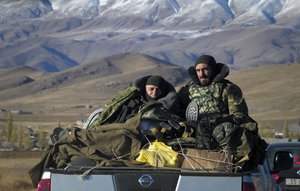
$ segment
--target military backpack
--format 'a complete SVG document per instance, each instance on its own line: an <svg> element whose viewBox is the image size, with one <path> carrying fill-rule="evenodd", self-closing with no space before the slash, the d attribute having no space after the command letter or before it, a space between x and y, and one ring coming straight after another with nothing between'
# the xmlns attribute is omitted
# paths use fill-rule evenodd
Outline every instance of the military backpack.
<svg viewBox="0 0 300 191"><path fill-rule="evenodd" d="M97 125L101 125L116 122L122 123L126 121L129 118L138 112L139 108L143 103L142 98L140 93L136 87L129 87L124 90L120 92L112 99L107 102L104 107L103 110L97 119L94 124Z"/></svg>

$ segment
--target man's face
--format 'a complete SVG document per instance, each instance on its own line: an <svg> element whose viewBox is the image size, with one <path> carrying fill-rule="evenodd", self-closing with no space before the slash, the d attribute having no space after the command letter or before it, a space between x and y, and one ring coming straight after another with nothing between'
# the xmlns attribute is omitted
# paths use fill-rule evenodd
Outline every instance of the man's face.
<svg viewBox="0 0 300 191"><path fill-rule="evenodd" d="M162 94L162 90L158 87L154 85L146 85L146 93L152 98L156 100L160 98Z"/></svg>
<svg viewBox="0 0 300 191"><path fill-rule="evenodd" d="M197 64L195 68L198 78L199 81L201 86L206 86L210 84L212 80L213 73L212 69L208 64L200 63L201 64Z"/></svg>

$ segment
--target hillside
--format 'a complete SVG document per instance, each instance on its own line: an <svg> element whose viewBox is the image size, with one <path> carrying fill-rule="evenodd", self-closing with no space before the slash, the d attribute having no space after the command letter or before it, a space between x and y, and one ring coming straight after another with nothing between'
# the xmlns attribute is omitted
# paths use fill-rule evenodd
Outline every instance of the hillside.
<svg viewBox="0 0 300 191"><path fill-rule="evenodd" d="M255 69L249 69L236 72L232 72L228 78L237 83L243 89L245 97L249 107L250 112L256 119L261 120L266 119L270 120L285 119L299 119L300 113L300 78L299 74L300 68L300 63L296 64L279 64L262 67Z"/></svg>
<svg viewBox="0 0 300 191"><path fill-rule="evenodd" d="M170 64L146 55L134 54L124 54L106 58L89 64L78 66L63 72L47 74L37 73L34 71L26 73L34 81L18 86L0 90L0 99L2 100L0 108L8 110L21 110L33 114L15 115L15 119L38 124L62 122L70 124L78 120L86 119L86 117L96 109L102 106L107 100L111 98L120 90L125 88L130 85L133 80L143 75L156 74L163 76L178 87L187 80L185 69ZM300 64L288 64L284 65L277 64L267 66L231 72L228 78L242 88L245 97L248 104L250 113L253 118L259 121L293 119L299 119L300 113L300 76L297 74L300 69ZM15 72L10 73L14 76L9 76L7 71L5 79L14 78L19 79ZM1 76L0 81L0 86L3 86L3 80ZM24 72L20 72L20 76L25 76ZM6 117L3 113L1 117Z"/></svg>
<svg viewBox="0 0 300 191"><path fill-rule="evenodd" d="M137 78L146 75L155 74L164 76L164 78L174 84L182 83L186 78L186 73L184 69L149 56L140 54L123 54L105 58L96 62L82 65L57 73L50 73L43 75L38 75L29 83L18 83L21 85L14 87L9 87L0 90L0 98L2 101L0 107L9 110L22 110L33 114L27 115L16 116L16 118L21 118L26 121L35 121L39 122L43 121L72 121L84 119L94 110L104 105L104 103L119 91L127 87ZM15 72L11 72L12 76L8 76L3 80L0 77L0 86L10 85L4 80L12 78L18 78ZM33 76L28 73L27 76ZM20 75L24 76L21 71Z"/></svg>

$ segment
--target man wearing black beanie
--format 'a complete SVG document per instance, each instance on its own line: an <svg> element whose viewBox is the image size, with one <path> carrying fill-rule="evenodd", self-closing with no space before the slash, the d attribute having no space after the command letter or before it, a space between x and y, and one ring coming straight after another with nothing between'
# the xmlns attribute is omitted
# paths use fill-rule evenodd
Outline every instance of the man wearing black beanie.
<svg viewBox="0 0 300 191"><path fill-rule="evenodd" d="M191 80L179 90L178 95L179 110L178 113L188 121L195 129L196 148L208 150L227 150L234 155L236 163L247 154L250 161L244 167L245 170L254 168L261 162L261 158L264 154L264 146L256 153L253 152L255 146L255 142L265 142L258 136L258 125L249 115L248 108L240 88L230 81L225 79L229 73L229 68L224 64L216 62L214 57L210 55L202 55L195 61L194 65L187 69Z"/></svg>
<svg viewBox="0 0 300 191"><path fill-rule="evenodd" d="M160 104L168 110L172 110L172 109L176 104L176 91L173 85L167 81L163 77L156 75L147 75L138 78L134 80L132 85L125 89L119 92L115 97L108 101L104 107L104 112L102 112L97 121L98 125L113 123L123 123L127 120L135 115L149 102L156 102Z"/></svg>
<svg viewBox="0 0 300 191"><path fill-rule="evenodd" d="M148 101L152 100L156 100L160 98L165 96L167 92L165 89L166 83L166 81L161 76L153 75L155 76L151 76L147 79L145 87L145 96Z"/></svg>

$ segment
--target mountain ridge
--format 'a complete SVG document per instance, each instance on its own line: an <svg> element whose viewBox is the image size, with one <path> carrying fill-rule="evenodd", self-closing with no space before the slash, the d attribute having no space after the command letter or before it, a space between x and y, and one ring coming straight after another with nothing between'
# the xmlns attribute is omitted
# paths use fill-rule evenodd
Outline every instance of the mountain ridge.
<svg viewBox="0 0 300 191"><path fill-rule="evenodd" d="M40 71L51 72L59 72L75 66L96 61L105 57L128 52L146 54L176 65L186 68L201 54L211 54L220 62L226 63L234 70L248 68L268 64L294 63L300 61L299 45L300 27L299 1L293 0L214 0L195 1L187 0L172 0L164 1L160 0L146 1L138 0L134 1L110 0L101 1L97 0L75 0L67 1L47 0L29 1L23 0L15 1L3 0L0 4L1 17L0 22L0 68L10 68L25 65L32 67Z"/></svg>
<svg viewBox="0 0 300 191"><path fill-rule="evenodd" d="M131 54L125 53L104 58L96 62L76 66L57 73L46 73L37 71L29 67L20 67L17 69L5 70L6 77L0 80L0 97L2 101L7 101L32 95L40 95L44 92L48 92L60 88L62 89L69 86L75 86L84 82L88 83L92 80L98 80L105 79L101 85L100 83L96 86L108 86L115 83L117 85L111 90L114 92L129 85L134 79L142 75L148 75L149 72L161 75L174 84L178 84L186 79L187 75L184 69L175 65L172 65L156 58L147 55L139 54ZM123 81L119 80L123 78L128 78L125 76L133 76Z"/></svg>

